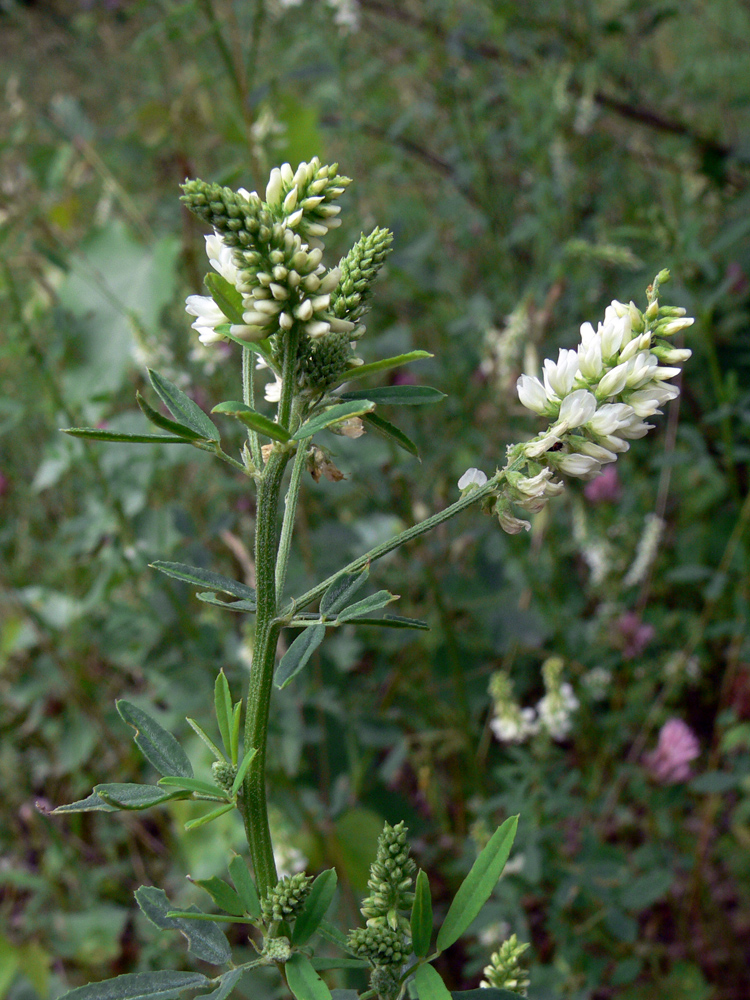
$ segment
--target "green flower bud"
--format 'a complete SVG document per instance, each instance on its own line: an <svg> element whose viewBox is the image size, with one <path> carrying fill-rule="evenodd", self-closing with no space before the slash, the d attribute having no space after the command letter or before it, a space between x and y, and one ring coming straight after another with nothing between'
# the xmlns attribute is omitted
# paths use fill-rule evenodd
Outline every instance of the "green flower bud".
<svg viewBox="0 0 750 1000"><path fill-rule="evenodd" d="M212 775L217 785L227 791L231 790L237 771L237 767L226 761L217 761L212 764Z"/></svg>
<svg viewBox="0 0 750 1000"><path fill-rule="evenodd" d="M288 938L284 936L280 936L275 938L268 938L264 940L263 955L271 961L276 962L284 963L288 961L292 954L291 944Z"/></svg>
<svg viewBox="0 0 750 1000"><path fill-rule="evenodd" d="M313 879L303 873L298 873L294 875L282 877L276 885L261 901L261 908L264 921L268 924L282 920L292 918L300 911L309 893Z"/></svg>
<svg viewBox="0 0 750 1000"><path fill-rule="evenodd" d="M388 967L401 966L407 958L410 949L404 942L403 935L387 926L368 926L350 931L348 938L348 944L351 951L360 957L368 959L375 967Z"/></svg>

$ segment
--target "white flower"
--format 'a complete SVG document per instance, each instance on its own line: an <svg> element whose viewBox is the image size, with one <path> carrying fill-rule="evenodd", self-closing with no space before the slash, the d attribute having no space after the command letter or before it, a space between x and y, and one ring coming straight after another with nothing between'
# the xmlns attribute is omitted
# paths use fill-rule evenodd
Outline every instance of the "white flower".
<svg viewBox="0 0 750 1000"><path fill-rule="evenodd" d="M524 374L520 376L517 382L517 391L519 399L523 406L537 413L542 414L548 410L549 401L544 387L538 378Z"/></svg>
<svg viewBox="0 0 750 1000"><path fill-rule="evenodd" d="M584 438L572 438L571 445L577 453L591 457L601 464L605 464L616 461L617 454L596 443Z"/></svg>
<svg viewBox="0 0 750 1000"><path fill-rule="evenodd" d="M601 464L595 458L577 453L563 454L559 455L555 452L554 459L555 463L562 472L568 475L581 478L597 474L601 469Z"/></svg>
<svg viewBox="0 0 750 1000"><path fill-rule="evenodd" d="M226 245L218 234L214 233L205 237L207 255L212 267L233 286L238 282L238 272L234 262L232 249Z"/></svg>
<svg viewBox="0 0 750 1000"><path fill-rule="evenodd" d="M540 471L536 476L532 477L519 479L515 484L516 489L527 497L541 497L547 494L554 495L562 491L563 487L563 483L551 482L553 474L552 469L546 468Z"/></svg>
<svg viewBox="0 0 750 1000"><path fill-rule="evenodd" d="M280 401L282 385L282 379L275 373L275 381L267 384L266 383L264 396L265 400L272 403L277 403Z"/></svg>
<svg viewBox="0 0 750 1000"><path fill-rule="evenodd" d="M227 323L227 319L211 297L205 296L191 295L186 298L186 311L197 318L191 327L198 332L200 342L206 345L224 341L224 337L215 331L217 326Z"/></svg>
<svg viewBox="0 0 750 1000"><path fill-rule="evenodd" d="M594 331L590 323L584 323L581 328L581 332L583 339L577 353L578 364L582 375L587 379L593 379L598 377L602 370L602 343L600 334Z"/></svg>
<svg viewBox="0 0 750 1000"><path fill-rule="evenodd" d="M533 459L538 458L560 442L558 435L552 431L547 432L549 433L540 436L524 445L523 449L526 456Z"/></svg>
<svg viewBox="0 0 750 1000"><path fill-rule="evenodd" d="M631 340L631 318L626 306L615 301L606 308L604 322L599 329L601 340L603 359L608 360L620 350L621 346ZM618 313L618 308L625 311Z"/></svg>
<svg viewBox="0 0 750 1000"><path fill-rule="evenodd" d="M487 480L486 474L482 471L473 467L467 470L461 477L458 482L458 487L461 491L469 487L480 487L486 484Z"/></svg>
<svg viewBox="0 0 750 1000"><path fill-rule="evenodd" d="M547 397L555 396L562 398L571 392L578 369L578 352L571 350L560 349L557 364L548 358L544 363L544 384Z"/></svg>
<svg viewBox="0 0 750 1000"><path fill-rule="evenodd" d="M595 435L608 435L616 433L619 428L627 423L634 414L632 407L622 403L615 404L602 404L586 425Z"/></svg>
<svg viewBox="0 0 750 1000"><path fill-rule="evenodd" d="M616 366L603 376L596 388L596 393L599 398L605 398L619 394L624 389L628 374L628 365L625 363Z"/></svg>
<svg viewBox="0 0 750 1000"><path fill-rule="evenodd" d="M642 387L651 380L658 367L658 358L650 353L641 352L628 362L629 370L626 380L626 385L631 388L638 388Z"/></svg>
<svg viewBox="0 0 750 1000"><path fill-rule="evenodd" d="M597 401L593 394L582 388L571 393L563 399L558 416L558 427L565 426L559 432L564 433L566 429L571 429L579 427L591 419L596 411Z"/></svg>

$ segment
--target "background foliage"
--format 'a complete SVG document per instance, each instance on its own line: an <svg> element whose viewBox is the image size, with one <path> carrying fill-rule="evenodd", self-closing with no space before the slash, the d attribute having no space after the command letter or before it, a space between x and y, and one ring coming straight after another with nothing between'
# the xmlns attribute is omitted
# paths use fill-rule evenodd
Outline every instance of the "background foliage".
<svg viewBox="0 0 750 1000"><path fill-rule="evenodd" d="M696 317L681 404L618 463L621 487L596 503L575 485L535 521L531 535L512 539L474 514L374 568L375 583L402 594L399 612L429 620L431 633L346 631L328 639L310 671L277 697L272 718L272 792L276 824L290 864L340 868L342 920L355 913L382 820L406 819L434 885L455 889L491 828L520 810L516 854L466 952L453 948L441 970L456 988L476 985L489 954L511 930L532 943L532 997L740 999L750 992L750 650L748 644L750 193L750 14L746 5L720 0L502 3L483 0L320 2L6 2L0 4L3 96L0 141L1 454L0 831L0 998L45 1000L82 981L183 962L179 941L154 937L134 913L132 890L161 879L188 906L197 891L182 878L219 875L243 836L233 816L192 834L178 832L190 806L178 802L147 815L46 817L43 806L81 798L96 782L142 778L140 759L112 704L118 695L158 709L162 723L179 728L186 713L207 723L213 679L221 664L238 693L248 672L253 633L146 567L154 558L175 559L251 580L253 508L243 483L194 450L87 443L61 436L57 427L102 423L116 430L143 426L132 400L148 363L206 404L238 394L235 350L200 349L183 312L184 295L202 290L203 235L177 202L177 185L187 175L257 188L275 163L320 155L353 177L339 247L377 223L395 230L395 246L362 347L367 359L423 347L436 355L413 371L451 395L437 408L407 413L406 430L420 443L421 465L372 437L329 441L346 480L307 484L289 590L308 587L362 549L456 496L456 479L470 464L494 470L508 443L533 430L512 388L522 368L577 340L578 324L599 318L610 299L637 298L662 265L676 277L667 297ZM507 669L525 705L542 694L540 663L558 654L581 703L568 741L499 745L490 734L489 675ZM702 745L692 781L663 787L650 779L642 761L665 719L689 722ZM666 522L652 571L632 586L627 581L648 514Z"/></svg>

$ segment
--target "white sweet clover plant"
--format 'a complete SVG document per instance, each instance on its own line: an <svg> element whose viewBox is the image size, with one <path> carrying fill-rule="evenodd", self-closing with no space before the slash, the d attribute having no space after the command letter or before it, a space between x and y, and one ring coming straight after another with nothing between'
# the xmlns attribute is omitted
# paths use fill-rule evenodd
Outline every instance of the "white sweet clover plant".
<svg viewBox="0 0 750 1000"><path fill-rule="evenodd" d="M356 388L364 379L430 355L422 350L365 364L355 354L374 281L391 248L392 233L379 228L361 237L335 267L323 261L324 238L340 221L338 200L351 181L316 158L293 169L288 163L272 171L264 196L197 180L185 182L183 202L211 230L205 244L212 269L205 280L208 296L189 296L186 308L203 345L232 341L241 347L242 399L219 402L211 412L241 424L246 438L237 457L223 450L220 429L184 392L157 372L148 371L151 387L172 416L167 417L139 394L137 402L158 433L133 435L92 428L71 428L68 433L90 439L188 444L211 453L248 478L256 493L256 589L207 570L175 562L155 562L155 569L199 588L198 600L257 617L248 692L236 702L222 670L214 689L216 728L213 734L192 718L187 721L216 758L210 774L199 778L178 740L141 709L124 700L116 705L141 751L161 776L156 784L102 784L85 800L57 808L56 813L145 809L177 798L206 802L208 811L187 825L194 828L236 808L244 821L249 856L227 859L228 881L217 877L195 881L213 900L212 912L176 909L161 888L142 886L135 895L143 912L157 928L182 931L194 956L220 969L213 979L201 972L165 971L130 974L70 991L70 1000L135 1000L210 993L211 1000L224 1000L253 966L275 965L297 1000L331 1000L330 990L317 973L326 967L369 971L369 985L360 996L399 1000L408 991L422 1000L445 1000L449 992L431 963L466 931L495 888L512 846L518 817L508 818L483 848L434 935L429 880L411 858L404 824L385 827L371 872L370 895L362 904L365 925L344 935L325 919L337 884L333 868L312 879L303 872L278 877L268 818L265 776L268 714L273 685L284 687L302 670L328 630L350 622L365 627L426 628L425 622L380 612L397 598L386 590L361 597L372 562L475 504L496 515L505 531L516 532L529 525L517 513L538 511L564 487L557 475L589 478L650 429L645 420L679 392L671 381L690 352L672 349L665 339L690 324L683 310L660 306L658 292L668 273L662 271L649 289L646 311L613 301L597 330L584 323L581 346L545 363L543 380L524 374L517 383L520 401L548 422L543 433L508 450L507 463L490 477L472 468L460 479L461 496L455 503L359 557L305 593L287 598L285 582L303 471L341 478L330 457L314 440L324 428L357 437L367 427L416 455L415 444L375 410L380 405L431 403L443 397L439 390L415 385ZM525 990L526 978L515 966L523 948L513 940L494 960L480 997L493 1000ZM256 958L237 964L221 925L248 924ZM254 378L257 365L271 375L263 396L273 407L256 408ZM341 958L316 958L314 944L320 938L339 947ZM278 641L283 627L299 632L277 664ZM571 706L545 705L549 725ZM337 1000L356 1000L357 990L337 991Z"/></svg>

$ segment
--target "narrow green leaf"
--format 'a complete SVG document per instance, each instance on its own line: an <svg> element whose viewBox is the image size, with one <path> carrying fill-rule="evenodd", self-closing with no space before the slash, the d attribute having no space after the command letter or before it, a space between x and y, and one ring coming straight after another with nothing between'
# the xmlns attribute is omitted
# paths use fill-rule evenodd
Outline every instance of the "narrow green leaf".
<svg viewBox="0 0 750 1000"><path fill-rule="evenodd" d="M231 734L233 703L227 679L222 669L217 676L214 689L214 702L217 721L225 751L231 758Z"/></svg>
<svg viewBox="0 0 750 1000"><path fill-rule="evenodd" d="M255 613L257 610L256 601L250 599L231 601L225 601L217 598L215 594L211 592L199 592L195 595L198 600L229 611L247 613Z"/></svg>
<svg viewBox="0 0 750 1000"><path fill-rule="evenodd" d="M244 973L244 969L239 968L231 970L223 975L220 980L220 984L215 990L208 994L203 995L202 1000L226 1000L241 979Z"/></svg>
<svg viewBox="0 0 750 1000"><path fill-rule="evenodd" d="M337 616L337 623L344 622L356 617L379 609L394 601L399 599L399 595L394 595L384 590L375 593L351 605L340 612Z"/></svg>
<svg viewBox="0 0 750 1000"><path fill-rule="evenodd" d="M478 989L465 991L451 991L451 997L455 1000L518 1000L519 993L508 990L488 987Z"/></svg>
<svg viewBox="0 0 750 1000"><path fill-rule="evenodd" d="M255 602L256 595L253 589L240 582L205 569L175 562L156 561L148 565L171 577L198 586L209 586L220 592Z"/></svg>
<svg viewBox="0 0 750 1000"><path fill-rule="evenodd" d="M193 770L185 752L173 735L164 730L159 724L139 708L125 700L118 700L115 705L122 719L136 730L135 742L145 757L160 774L184 777L193 777Z"/></svg>
<svg viewBox="0 0 750 1000"><path fill-rule="evenodd" d="M369 575L369 563L360 572L340 575L328 588L323 595L320 602L320 615L324 617L333 617L346 606L351 597L363 586Z"/></svg>
<svg viewBox="0 0 750 1000"><path fill-rule="evenodd" d="M220 923L241 924L254 924L254 921L244 917L238 916L232 916L224 914L212 914L181 910L170 910L167 913L167 917L176 919L179 918L185 920ZM249 966L243 966L244 969Z"/></svg>
<svg viewBox="0 0 750 1000"><path fill-rule="evenodd" d="M241 916L246 912L236 891L220 878L214 876L207 879L193 879L194 884L199 886L207 892L222 911L234 916Z"/></svg>
<svg viewBox="0 0 750 1000"><path fill-rule="evenodd" d="M117 811L117 807L112 806L99 797L96 792L92 792L87 798L68 804L61 805L51 810L51 814L71 813L97 811L106 812L112 812Z"/></svg>
<svg viewBox="0 0 750 1000"><path fill-rule="evenodd" d="M284 967L288 985L293 995L299 1000L332 1000L330 991L327 986L316 972L309 959L300 953L294 953Z"/></svg>
<svg viewBox="0 0 750 1000"><path fill-rule="evenodd" d="M333 898L337 883L337 875L335 869L330 869L323 872L315 879L302 910L296 918L291 940L292 944L297 946L305 944L317 930L325 916Z"/></svg>
<svg viewBox="0 0 750 1000"><path fill-rule="evenodd" d="M185 425L173 421L166 417L150 406L138 390L136 393L136 399L141 410L150 422L164 430L167 430L178 436L192 440L205 440L203 437Z"/></svg>
<svg viewBox="0 0 750 1000"><path fill-rule="evenodd" d="M283 689L304 667L313 653L321 644L325 636L325 625L317 624L307 628L296 637L280 661L276 670L274 682L279 689Z"/></svg>
<svg viewBox="0 0 750 1000"><path fill-rule="evenodd" d="M506 863L515 837L518 821L518 815L506 820L493 835L478 857L459 889L450 906L437 937L437 950L443 951L455 942L469 927L491 895Z"/></svg>
<svg viewBox="0 0 750 1000"><path fill-rule="evenodd" d="M219 762L227 760L225 755L196 721L188 717L186 720L187 722Z"/></svg>
<svg viewBox="0 0 750 1000"><path fill-rule="evenodd" d="M172 971L157 971L153 972L125 974L102 982L92 983L72 990L64 994L59 1000L167 1000L178 995L185 990L204 987L211 982L207 977L199 973Z"/></svg>
<svg viewBox="0 0 750 1000"><path fill-rule="evenodd" d="M375 407L375 403L365 400L357 402L350 402L334 405L306 422L292 436L291 440L303 440L343 420L369 413Z"/></svg>
<svg viewBox="0 0 750 1000"><path fill-rule="evenodd" d="M420 869L415 884L415 896L411 914L411 922L412 942L414 954L418 957L423 958L427 956L431 940L433 926L432 903L428 875Z"/></svg>
<svg viewBox="0 0 750 1000"><path fill-rule="evenodd" d="M184 828L187 831L192 831L210 823L222 815L235 808L234 803L221 806L200 817L189 821L185 823Z"/></svg>
<svg viewBox="0 0 750 1000"><path fill-rule="evenodd" d="M349 947L347 937L333 924L329 921L323 920L318 929L318 933L327 940L341 948L345 951L349 951Z"/></svg>
<svg viewBox="0 0 750 1000"><path fill-rule="evenodd" d="M221 438L218 429L198 405L180 389L168 380L151 369L147 369L150 382L162 401L175 419L193 430L202 438L218 442Z"/></svg>
<svg viewBox="0 0 750 1000"><path fill-rule="evenodd" d="M450 1000L450 994L439 973L430 964L423 964L418 967L414 977L414 981L419 1000Z"/></svg>
<svg viewBox="0 0 750 1000"><path fill-rule="evenodd" d="M113 432L97 428L81 427L77 428L60 428L62 432L74 437L105 441L118 442L161 444L177 443L186 444L191 443L184 438L165 435L158 435L123 433Z"/></svg>
<svg viewBox="0 0 750 1000"><path fill-rule="evenodd" d="M392 440L400 447L418 459L418 450L416 444L402 431L392 423L377 414L369 413L364 416L365 421L370 424L373 428L383 436Z"/></svg>
<svg viewBox="0 0 750 1000"><path fill-rule="evenodd" d="M239 701L234 707L232 716L231 737L231 762L236 766L238 762L239 748L239 740L242 711L242 701Z"/></svg>
<svg viewBox="0 0 750 1000"><path fill-rule="evenodd" d="M228 801L229 797L225 790L214 784L197 779L172 776L169 776L159 779L159 785L169 787L174 787L189 792L193 792L205 795L210 795L218 799L223 799Z"/></svg>
<svg viewBox="0 0 750 1000"><path fill-rule="evenodd" d="M404 365L414 361L433 357L434 355L426 351L416 350L400 355L394 356L371 363L358 366L346 372L344 382L364 378L370 375Z"/></svg>
<svg viewBox="0 0 750 1000"><path fill-rule="evenodd" d="M415 385L394 385L375 388L349 391L340 394L339 398L343 400L359 400L368 399L380 405L420 405L438 402L447 395L432 387Z"/></svg>
<svg viewBox="0 0 750 1000"><path fill-rule="evenodd" d="M215 965L223 965L231 960L231 949L222 931L215 924L169 917L168 913L173 909L165 892L153 886L141 886L135 893L136 901L147 919L161 929L171 929L180 931L188 941L188 948L197 958ZM190 906L187 912L201 912L196 906Z"/></svg>
<svg viewBox="0 0 750 1000"><path fill-rule="evenodd" d="M255 919L261 916L261 908L257 890L244 860L241 856L237 855L231 861L228 866L230 876L246 913Z"/></svg>
<svg viewBox="0 0 750 1000"><path fill-rule="evenodd" d="M244 324L242 296L230 282L220 274L210 271L204 278L204 283L215 303L231 323L237 325Z"/></svg>
<svg viewBox="0 0 750 1000"><path fill-rule="evenodd" d="M430 626L425 621L394 615L385 615L381 618L374 618L364 617L351 619L352 622L362 625L371 625L385 627L424 630L429 630Z"/></svg>
<svg viewBox="0 0 750 1000"><path fill-rule="evenodd" d="M180 792L174 791L165 791L157 786L145 784L117 783L108 783L95 786L94 792L106 802L119 809L132 810L144 809L165 802L178 796Z"/></svg>
<svg viewBox="0 0 750 1000"><path fill-rule="evenodd" d="M257 752L257 748L249 748L244 755L241 763L238 768L232 787L231 792L232 796L236 796L241 788L243 782L248 768Z"/></svg>
<svg viewBox="0 0 750 1000"><path fill-rule="evenodd" d="M272 420L243 403L234 401L227 401L219 404L213 408L211 412L231 416L238 420L246 426L274 440L285 442L290 441L290 435L287 430Z"/></svg>

